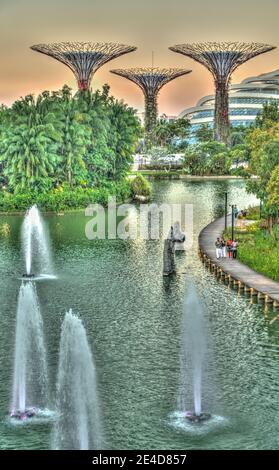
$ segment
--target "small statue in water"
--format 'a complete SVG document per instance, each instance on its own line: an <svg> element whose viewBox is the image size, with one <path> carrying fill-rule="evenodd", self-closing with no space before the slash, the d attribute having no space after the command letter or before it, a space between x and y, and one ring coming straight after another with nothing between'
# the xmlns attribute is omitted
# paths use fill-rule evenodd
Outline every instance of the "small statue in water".
<svg viewBox="0 0 279 470"><path fill-rule="evenodd" d="M184 243L186 239L186 238L185 234L181 231L180 224L178 221L174 223L173 230L173 239L175 243L174 247L175 249L175 251L183 251L185 250L185 246Z"/></svg>
<svg viewBox="0 0 279 470"><path fill-rule="evenodd" d="M180 226L180 222L175 222L173 227L171 226L167 239L165 239L164 243L163 264L164 262L163 272L163 276L167 276L175 272L175 261L174 257L176 249L180 250L184 250L183 244L185 241L185 234L181 232Z"/></svg>

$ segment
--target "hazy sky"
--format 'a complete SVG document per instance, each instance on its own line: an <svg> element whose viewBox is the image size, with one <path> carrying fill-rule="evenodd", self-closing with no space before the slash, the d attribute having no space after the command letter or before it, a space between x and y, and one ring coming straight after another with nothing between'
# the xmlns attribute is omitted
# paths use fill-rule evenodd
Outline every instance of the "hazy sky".
<svg viewBox="0 0 279 470"><path fill-rule="evenodd" d="M120 42L137 46L139 50L108 63L96 73L93 82L93 88L99 87L106 82L110 84L112 93L137 108L143 109L143 96L137 86L120 77L114 76L108 72L112 68L142 66L150 66L152 53L154 50L155 66L175 66L193 69L192 74L179 78L168 85L161 92L159 101L160 113L177 114L187 106L194 105L199 98L213 91L213 84L209 74L204 67L187 58L169 51L167 47L178 43L202 41L253 41L264 42L279 46L279 0L105 0L0 0L1 62L0 85L0 101L8 104L20 96L30 93L37 93L46 89L56 90L66 83L76 89L74 76L67 67L50 58L30 50L29 46L35 43L65 41ZM250 75L267 72L279 68L279 49L252 60L238 69L233 76L233 84Z"/></svg>

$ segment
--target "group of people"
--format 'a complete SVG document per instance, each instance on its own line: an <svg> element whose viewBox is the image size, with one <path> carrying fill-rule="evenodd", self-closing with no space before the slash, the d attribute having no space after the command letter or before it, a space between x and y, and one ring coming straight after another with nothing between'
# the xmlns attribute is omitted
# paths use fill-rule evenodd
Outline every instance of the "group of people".
<svg viewBox="0 0 279 470"><path fill-rule="evenodd" d="M237 252L238 244L237 240L232 240L230 237L228 241L218 237L215 243L216 251L216 258L218 259L227 257L236 259L237 257Z"/></svg>

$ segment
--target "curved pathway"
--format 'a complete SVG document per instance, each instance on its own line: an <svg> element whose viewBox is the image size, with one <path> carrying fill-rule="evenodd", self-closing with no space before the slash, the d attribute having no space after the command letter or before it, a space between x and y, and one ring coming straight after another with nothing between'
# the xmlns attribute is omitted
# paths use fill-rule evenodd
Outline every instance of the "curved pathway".
<svg viewBox="0 0 279 470"><path fill-rule="evenodd" d="M200 232L199 239L199 245L201 253L205 262L207 259L209 266L214 268L216 272L225 275L230 280L237 281L239 286L245 288L255 294L260 298L264 298L267 303L273 303L274 306L279 307L279 283L278 283L259 273L253 270L236 259L216 259L215 242L217 237L221 237L224 230L225 218L221 218L217 219L208 225ZM231 216L228 216L228 228L231 224Z"/></svg>

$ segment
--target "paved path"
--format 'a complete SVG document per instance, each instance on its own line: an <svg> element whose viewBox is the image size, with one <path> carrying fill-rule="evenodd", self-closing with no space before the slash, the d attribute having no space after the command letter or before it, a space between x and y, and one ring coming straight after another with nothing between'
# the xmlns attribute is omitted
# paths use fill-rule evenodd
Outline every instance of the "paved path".
<svg viewBox="0 0 279 470"><path fill-rule="evenodd" d="M217 260L216 257L215 244L216 238L221 236L224 229L225 217L218 219L211 223L202 230L199 236L199 244L201 251L207 255L212 261L222 268L224 272L231 275L235 279L240 281L247 286L254 289L259 292L269 296L274 301L279 302L279 283L272 280L261 274L256 272L239 261L227 258L222 260ZM231 216L228 216L228 226L231 226Z"/></svg>

